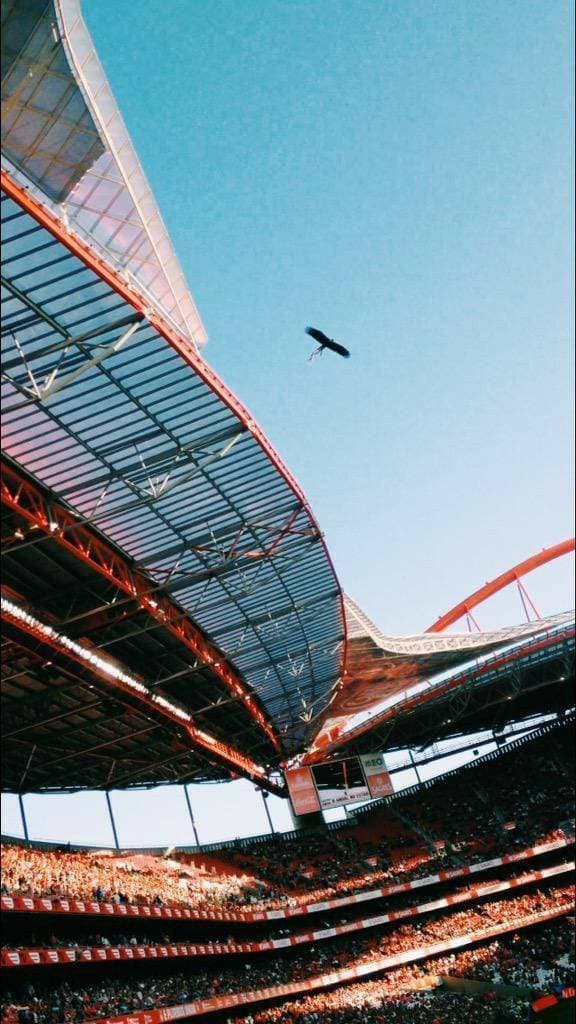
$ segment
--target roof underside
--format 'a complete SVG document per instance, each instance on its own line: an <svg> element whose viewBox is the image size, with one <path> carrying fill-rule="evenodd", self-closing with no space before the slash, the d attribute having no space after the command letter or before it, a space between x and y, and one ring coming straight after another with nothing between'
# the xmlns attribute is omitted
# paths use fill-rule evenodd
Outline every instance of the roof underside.
<svg viewBox="0 0 576 1024"><path fill-rule="evenodd" d="M133 785L217 780L227 776L220 765L211 763L208 755L191 749L175 728L158 715L151 715L138 703L95 684L93 676L40 644L22 647L19 633L5 626L3 646L3 687L2 786L5 791L37 791L45 789L123 788ZM196 680L190 671L187 679L192 686Z"/></svg>
<svg viewBox="0 0 576 1024"><path fill-rule="evenodd" d="M198 356L184 357L108 283L11 198L3 197L3 450L56 497L115 544L191 617L229 658L256 693L273 724L292 749L303 742L307 713L323 707L338 676L343 632L339 588L317 528L303 499L254 436L251 424L225 403L217 389L198 374ZM44 538L28 548L42 562L48 541ZM48 592L56 586L49 575L44 578Z"/></svg>
<svg viewBox="0 0 576 1024"><path fill-rule="evenodd" d="M187 736L159 713L155 714L87 666L82 666L4 622L2 656L2 776L4 789L88 786L92 788L227 777L227 770L212 763L205 752L191 749ZM96 572L51 538L37 546L17 542L30 529L24 518L8 508L2 514L2 546L5 551L2 569L3 594L17 594L17 603L32 610L66 636L107 657L144 682L155 692L191 712L197 725L216 738L233 744L261 765L274 760L274 748L238 698L231 694L218 675L191 654L173 635L134 600L119 600L116 590Z"/></svg>
<svg viewBox="0 0 576 1024"><path fill-rule="evenodd" d="M330 707L329 718L344 718L347 723L353 721L355 715L369 712L374 715L382 707L398 704L418 691L418 687L427 687L429 681L440 674L455 669L502 647L573 621L573 613L569 612L497 630L458 634L423 634L406 637L387 636L377 629L347 596L346 598L347 631L349 640L344 680L337 697Z"/></svg>
<svg viewBox="0 0 576 1024"><path fill-rule="evenodd" d="M440 687L428 700L398 708L396 714L374 722L370 730L352 739L346 746L346 752L368 753L375 749L386 751L405 748L422 749L451 737L477 733L486 729L499 732L507 726L547 714L562 714L576 706L574 667L574 624L549 633L541 647L537 638L519 646L517 657L508 661L495 656L489 660L481 673L473 669L461 672L458 686L453 689Z"/></svg>
<svg viewBox="0 0 576 1024"><path fill-rule="evenodd" d="M479 714L477 700L470 701L470 691L501 684L513 673L559 659L570 662L573 655L574 613L570 612L496 631L471 634L426 634L405 638L387 636L380 632L351 599L345 597L348 642L345 672L340 686L322 720L312 745L313 756L335 751L350 743L357 749L375 749L384 737L390 737L394 729L406 736L414 730L401 721L408 711L419 719L415 730L430 736L430 727L444 733L454 720L448 712L436 713L435 705L440 693L459 707L459 719ZM546 706L550 696L535 695L527 684L514 691L514 708L508 707L509 714L520 715L520 698L525 702L527 714L542 700ZM498 666L503 657L495 654L487 661L487 655L500 649L519 653L512 662L503 661L501 669L491 671L490 665ZM569 688L562 686L558 706L570 706ZM557 676L573 675L573 671L566 667ZM490 724L491 711L485 711L484 720ZM556 680L553 669L548 682ZM504 688L507 699L511 690Z"/></svg>

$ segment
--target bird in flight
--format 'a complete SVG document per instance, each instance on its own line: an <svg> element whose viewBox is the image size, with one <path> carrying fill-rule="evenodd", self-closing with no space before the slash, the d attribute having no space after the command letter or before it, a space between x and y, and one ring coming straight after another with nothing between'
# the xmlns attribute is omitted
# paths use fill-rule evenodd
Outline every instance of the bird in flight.
<svg viewBox="0 0 576 1024"><path fill-rule="evenodd" d="M350 358L350 352L344 347L333 340L328 338L323 332L316 328L312 327L306 327L306 333L319 343L319 348L315 350L309 358L310 361L323 352L325 348L330 350L345 358Z"/></svg>

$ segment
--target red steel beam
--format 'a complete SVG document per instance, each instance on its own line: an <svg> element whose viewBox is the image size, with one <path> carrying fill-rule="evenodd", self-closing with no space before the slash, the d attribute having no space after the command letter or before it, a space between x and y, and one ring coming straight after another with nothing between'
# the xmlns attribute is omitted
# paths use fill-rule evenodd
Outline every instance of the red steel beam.
<svg viewBox="0 0 576 1024"><path fill-rule="evenodd" d="M341 626L344 639L342 646L339 675L343 674L346 662L347 644L346 618L343 593L340 587L333 563L322 534L303 491L266 436L245 407L190 345L165 323L161 316L102 259L27 191L19 185L6 170L1 169L1 185L5 193L135 309L144 316L155 329L186 362L193 368L195 372L249 431L284 480L303 505L312 524L316 529L340 593Z"/></svg>
<svg viewBox="0 0 576 1024"><path fill-rule="evenodd" d="M197 627L170 598L158 592L157 587L149 577L131 566L125 558L91 528L78 522L74 514L57 504L47 500L38 487L13 467L2 462L1 502L22 516L32 525L41 530L136 601L139 607L163 625L199 658L243 704L277 750L281 750L280 741L254 695L221 652L205 638Z"/></svg>
<svg viewBox="0 0 576 1024"><path fill-rule="evenodd" d="M576 538L573 537L552 547L545 549L525 560L480 588L439 618L433 625L429 626L426 632L431 633L437 633L442 632L476 607L509 585L527 574L551 561L575 550Z"/></svg>
<svg viewBox="0 0 576 1024"><path fill-rule="evenodd" d="M169 698L160 699L140 677L130 672L118 660L102 656L98 650L84 645L81 639L72 641L50 623L41 621L36 614L29 613L19 603L18 610L27 614L27 619L22 618L3 602L1 612L2 619L20 632L33 638L65 658L80 665L95 677L120 690L179 727L185 732L192 748L207 754L228 770L241 774L279 795L283 795L283 790L268 779L266 769L232 746L218 739L196 725L192 715ZM89 660L91 655L97 655L102 664L95 664L93 660ZM9 602L14 605L13 592L9 592ZM139 689L128 683L130 677ZM106 672L105 665L111 670Z"/></svg>

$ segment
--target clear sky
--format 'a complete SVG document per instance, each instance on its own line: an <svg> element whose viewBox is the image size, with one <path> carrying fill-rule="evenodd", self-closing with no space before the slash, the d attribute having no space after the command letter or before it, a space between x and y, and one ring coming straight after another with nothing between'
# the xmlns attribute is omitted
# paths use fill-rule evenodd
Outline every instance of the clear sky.
<svg viewBox="0 0 576 1024"><path fill-rule="evenodd" d="M85 17L209 334L205 357L252 411L306 491L331 550L342 585L386 632L417 632L481 583L538 550L571 535L573 522L571 363L573 328L572 4L565 0L161 0L83 0ZM564 610L572 601L567 560L526 582L542 613ZM72 817L80 829L95 821L89 800L103 801L96 797L26 797L37 835L46 831L45 801L51 801L50 827L58 833L57 800L75 801ZM166 841L191 841L181 793L162 791L153 805L170 815ZM353 351L349 362L327 354L310 364L306 324L318 325ZM256 832L265 828L261 803L248 809L247 789L241 802L229 796L211 818L214 838L236 808ZM520 605L508 597L478 614L484 627L521 619ZM160 819L134 807L123 841L147 841L136 825ZM196 797L208 808L217 806L211 786ZM18 810L13 800L5 804L10 823Z"/></svg>
<svg viewBox="0 0 576 1024"><path fill-rule="evenodd" d="M204 355L254 414L306 491L328 541L342 584L386 632L416 632L485 580L572 532L571 420L572 256L572 5L565 0L244 0L83 0L85 17L159 204L210 337ZM352 349L349 362L327 354L310 365L304 327L311 322ZM534 592L546 610L561 610L570 599L564 570L544 572Z"/></svg>

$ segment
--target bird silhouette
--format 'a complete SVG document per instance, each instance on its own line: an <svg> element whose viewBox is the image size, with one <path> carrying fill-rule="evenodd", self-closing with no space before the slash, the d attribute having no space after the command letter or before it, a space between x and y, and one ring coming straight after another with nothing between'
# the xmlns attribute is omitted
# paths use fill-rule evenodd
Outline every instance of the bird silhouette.
<svg viewBox="0 0 576 1024"><path fill-rule="evenodd" d="M333 340L328 338L321 330L313 327L306 327L306 333L319 343L319 348L313 352L309 358L311 360L323 352L325 348L345 358L350 358L350 352L344 347Z"/></svg>

